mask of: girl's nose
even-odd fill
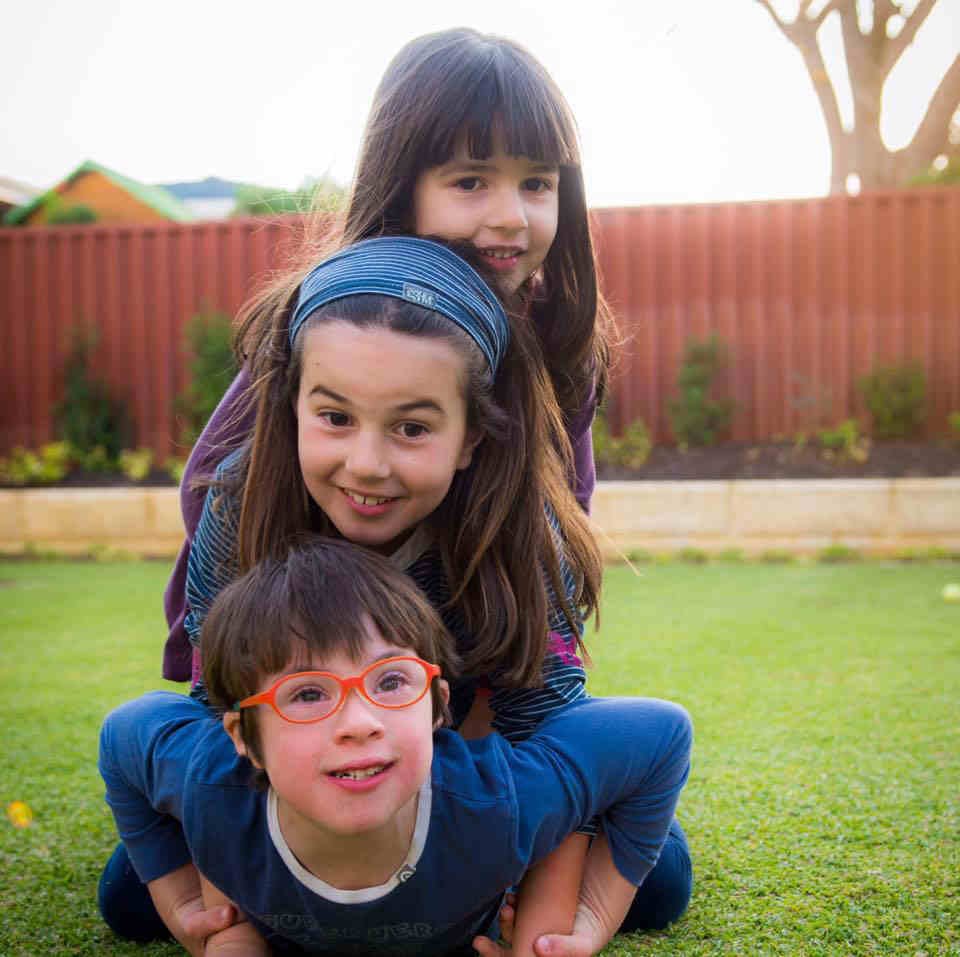
[[[527,226],[526,209],[522,192],[517,186],[505,184],[499,188],[493,190],[488,223],[490,227],[504,230],[515,231],[524,230]]]
[[[383,479],[388,477],[390,473],[390,468],[381,436],[365,432],[361,432],[350,445],[347,456],[346,467],[353,475],[363,478]]]

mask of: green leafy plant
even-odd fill
[[[718,335],[714,332],[705,340],[691,340],[687,343],[678,377],[679,396],[669,402],[669,412],[674,433],[681,447],[714,445],[729,424],[734,408],[733,400],[711,398],[711,392],[716,377],[727,361],[727,349]]]
[[[9,458],[0,459],[0,481],[15,485],[49,484],[61,481],[68,473],[70,469],[72,454],[69,444],[65,442],[57,442],[44,445],[37,453],[21,447],[15,447]]]
[[[232,327],[228,315],[217,312],[202,312],[192,317],[185,326],[186,349],[189,355],[189,386],[175,399],[175,408],[181,419],[181,442],[188,447],[193,445],[237,372],[237,366],[231,345]]]
[[[646,426],[642,420],[638,419],[629,424],[620,437],[611,434],[605,414],[602,409],[595,418],[592,431],[595,463],[599,466],[619,466],[631,469],[639,469],[646,463],[652,449],[652,442]]]
[[[820,550],[817,555],[817,559],[820,563],[831,564],[858,562],[862,560],[863,556],[859,551],[842,543],[834,543]]]
[[[828,461],[837,458],[862,464],[868,460],[870,451],[870,439],[860,434],[858,423],[855,419],[847,419],[832,429],[823,429],[818,436],[819,442],[823,450],[823,455]]]
[[[81,465],[92,470],[103,470],[116,462],[129,431],[128,420],[122,405],[112,397],[107,386],[93,376],[90,366],[97,342],[97,333],[75,330],[64,369],[64,399],[55,407],[54,414],[62,437],[69,443]]]
[[[146,448],[142,448],[135,450],[125,450],[120,454],[119,461],[120,469],[127,478],[132,481],[142,481],[150,472],[153,462],[153,450]]]
[[[902,365],[883,367],[860,379],[858,385],[872,416],[873,422],[873,433],[877,438],[886,439],[905,438],[916,432],[922,424],[925,416],[926,376],[922,367],[915,362]]]
[[[706,564],[709,560],[709,555],[705,550],[694,547],[685,547],[676,553],[676,559],[681,562],[688,564]]]
[[[236,204],[232,212],[232,216],[269,216],[290,213],[335,212],[345,208],[347,200],[347,190],[328,176],[308,178],[298,190],[288,190],[250,185],[241,186],[237,191]]]
[[[175,458],[171,457],[164,462],[163,468],[172,479],[178,484],[181,482],[186,465],[186,459]]]
[[[83,204],[65,205],[46,214],[46,226],[91,224],[98,221],[98,216],[92,208]]]
[[[948,423],[954,440],[960,441],[960,409],[949,414],[948,419]]]

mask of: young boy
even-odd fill
[[[263,953],[457,954],[494,924],[506,889],[586,821],[600,814],[605,835],[599,840],[628,891],[640,884],[656,861],[689,769],[691,726],[684,710],[655,699],[588,699],[543,722],[531,738],[513,747],[497,734],[470,743],[442,726],[448,697],[449,641],[438,617],[409,580],[382,558],[342,542],[315,539],[253,569],[220,594],[204,625],[204,675],[212,703],[224,712],[221,723],[203,705],[178,694],[156,692],[122,706],[107,717],[101,733],[100,768],[121,838],[142,881],[150,881],[192,860],[207,880],[239,907],[248,920],[211,939],[206,952]]]

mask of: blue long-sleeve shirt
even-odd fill
[[[657,860],[689,769],[692,728],[685,710],[657,699],[587,699],[546,719],[529,739],[513,747],[497,734],[469,743],[447,729],[435,732],[432,770],[419,795],[417,825],[405,863],[385,885],[347,892],[333,888],[305,870],[287,846],[279,826],[275,794],[249,788],[250,764],[236,753],[222,726],[201,703],[180,695],[157,691],[120,707],[106,718],[100,737],[100,769],[118,829],[139,877],[147,882],[192,859],[202,873],[236,903],[268,941],[284,938],[311,953],[417,954],[426,957],[452,952],[489,928],[504,891],[583,823],[600,814],[616,867],[625,878],[638,886]]]

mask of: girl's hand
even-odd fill
[[[534,942],[534,953],[539,957],[592,957],[602,949],[606,942],[602,924],[588,908],[582,907],[578,910],[572,935],[543,935]],[[500,942],[495,942],[486,937],[476,937],[471,944],[481,957],[508,957],[512,952],[511,947],[514,927],[516,898],[514,894],[509,894],[499,916]]]

